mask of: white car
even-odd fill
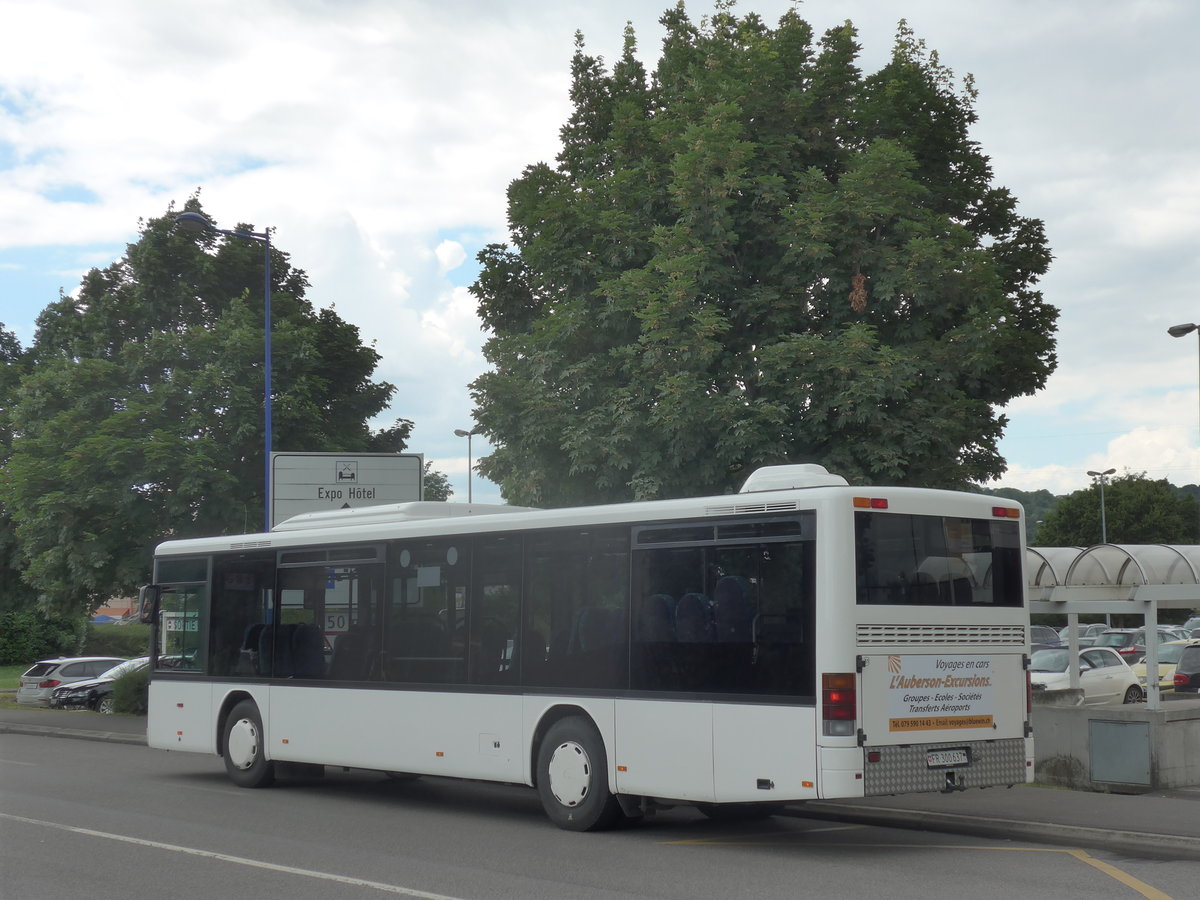
[[[1097,705],[1141,702],[1144,698],[1144,692],[1134,672],[1115,650],[1107,647],[1090,647],[1078,653],[1079,685],[1083,692],[1085,705]],[[1069,661],[1071,652],[1066,647],[1035,650],[1031,657],[1031,682],[1034,690],[1064,690],[1070,687]]]
[[[95,678],[125,660],[119,657],[80,657],[48,659],[36,662],[20,677],[16,697],[18,704],[38,706],[48,706],[53,690],[62,685]]]

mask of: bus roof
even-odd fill
[[[583,507],[539,509],[490,504],[423,501],[303,514],[284,521],[267,533],[182,539],[164,542],[156,548],[156,556],[174,556],[303,546],[318,543],[363,543],[407,537],[467,534],[479,531],[518,531],[528,529],[663,521],[731,515],[773,514],[810,509],[822,503],[856,495],[920,498],[941,497],[943,511],[949,498],[957,498],[961,515],[985,515],[984,510],[999,500],[995,497],[929,489],[849,486],[846,480],[815,465],[766,467],[751,474],[740,493],[705,497],[629,502]],[[1004,506],[1019,506],[1013,501],[1003,500]],[[487,516],[486,525],[477,521],[479,516]]]

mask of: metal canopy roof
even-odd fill
[[[1130,614],[1143,616],[1146,628],[1156,629],[1159,608],[1200,608],[1200,545],[1129,545],[1101,544],[1085,548],[1073,547],[1026,548],[1026,578],[1030,611],[1037,613],[1066,614],[1070,627],[1068,644],[1072,652],[1078,652],[1078,633],[1075,627],[1080,613]],[[1157,674],[1158,652],[1157,642],[1149,640],[1147,648],[1147,699],[1151,708],[1157,708],[1160,700]],[[1071,667],[1071,686],[1078,687],[1078,671]]]
[[[1101,544],[1085,548],[1075,547],[1026,548],[1026,580],[1032,603],[1051,603],[1053,608],[1031,607],[1035,612],[1118,612],[1135,610],[1095,607],[1096,602],[1110,601],[1126,603],[1133,600],[1156,601],[1160,607],[1177,608],[1200,603],[1200,545],[1131,545]],[[1076,601],[1088,602],[1088,606],[1071,610],[1063,607]]]

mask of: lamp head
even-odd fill
[[[1183,337],[1200,327],[1197,323],[1186,323],[1172,326],[1168,328],[1168,334],[1174,337]]]
[[[201,214],[194,212],[183,212],[175,218],[175,224],[185,230],[198,233],[211,232],[216,230],[211,221]]]

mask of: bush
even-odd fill
[[[84,622],[83,618],[69,618],[55,615],[47,616],[34,609],[23,609],[0,613],[0,665],[27,665],[39,659],[55,657],[76,655],[83,636]]]
[[[84,645],[83,655],[102,656],[138,657],[149,655],[150,645],[150,626],[146,624],[134,623],[123,625],[88,625]]]
[[[149,669],[145,668],[138,671],[126,674],[118,678],[113,682],[112,695],[115,712],[124,714],[145,715],[148,709],[148,697]]]

